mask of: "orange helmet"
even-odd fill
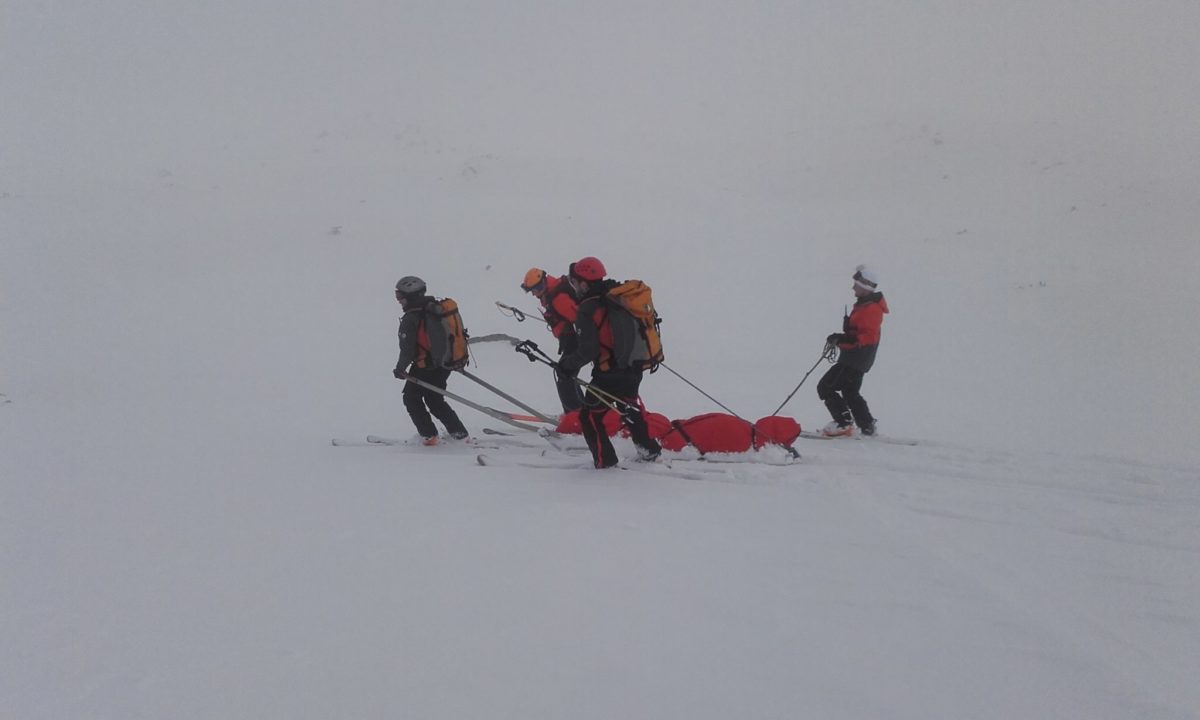
[[[546,272],[540,268],[534,267],[528,270],[525,275],[521,287],[525,292],[531,292],[544,287],[546,279]]]
[[[588,282],[593,282],[601,280],[606,276],[606,270],[602,262],[595,257],[587,256],[570,265],[569,273],[573,276]]]

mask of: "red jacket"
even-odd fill
[[[546,290],[540,299],[543,309],[543,316],[555,337],[561,338],[564,334],[574,334],[574,324],[577,318],[577,304],[569,290],[569,285],[565,278],[557,278],[547,275],[545,279],[546,283]]]
[[[865,373],[873,366],[881,336],[881,327],[884,315],[890,311],[882,293],[876,292],[858,299],[843,324],[843,336],[838,345],[840,352],[838,364],[846,365]]]

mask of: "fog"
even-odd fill
[[[1200,93],[1196,92],[1200,6],[1191,2],[608,2],[47,2],[6,2],[0,30],[0,509],[13,612],[2,619],[24,653],[54,645],[53,662],[79,662],[56,684],[58,664],[0,686],[35,717],[150,698],[141,709],[167,707],[186,671],[155,677],[153,658],[117,653],[117,683],[103,674],[109,611],[132,623],[167,582],[190,610],[211,584],[245,607],[238,589],[263,564],[286,568],[304,561],[282,549],[234,566],[229,578],[199,577],[177,558],[216,537],[235,553],[225,513],[255,492],[294,503],[270,519],[239,515],[241,539],[281,534],[280,516],[332,528],[321,508],[360,493],[343,520],[391,528],[390,503],[427,503],[431,513],[460,500],[519,518],[528,510],[458,467],[403,453],[365,457],[327,448],[330,436],[412,433],[391,370],[397,356],[394,281],[413,273],[459,303],[472,335],[500,332],[546,341],[546,329],[500,315],[494,301],[534,308],[517,286],[530,265],[560,272],[582,255],[600,256],[614,278],[642,278],[654,288],[669,367],[744,416],[768,415],[818,360],[826,334],[839,330],[857,263],[873,266],[890,305],[877,362],[863,386],[882,433],[918,439],[929,452],[913,462],[816,450],[806,481],[880,495],[905,523],[910,484],[946,517],[989,503],[988,484],[1036,475],[1070,498],[1113,484],[1140,481],[1189,508],[1185,479],[1196,477],[1200,344],[1193,276],[1200,267]],[[1176,515],[1111,519],[1104,508],[1084,513],[1093,536],[1137,527],[1170,561],[1141,546],[1121,557],[1183,606],[1181,640],[1194,635],[1194,574],[1178,579],[1178,548],[1194,548],[1195,525]],[[555,410],[554,389],[542,371],[501,347],[479,351],[473,372],[545,410]],[[678,419],[718,408],[670,373],[655,373],[642,386],[647,407]],[[896,540],[864,521],[855,496],[812,506],[800,545],[847,522],[887,547]],[[1021,528],[1030,505],[1050,519],[1075,507],[1056,495],[1027,501],[1003,496],[1000,522]],[[1185,717],[1194,694],[1180,678],[1142,691],[1165,717]],[[811,377],[783,411],[813,429],[829,420]],[[1177,665],[1184,651],[1137,623],[1123,639]],[[95,573],[112,567],[131,596],[88,603]],[[366,531],[339,537],[347,549],[402,546],[413,538]],[[680,530],[713,520],[706,489],[690,489]],[[1075,626],[1061,645],[1081,648],[1084,665],[1115,651]],[[879,716],[847,694],[808,708],[844,717]],[[561,541],[579,526],[564,522],[535,539],[573,557],[588,545]],[[211,662],[253,626],[215,622]],[[33,698],[63,687],[102,687],[99,706],[83,692],[49,705]],[[354,484],[385,478],[452,484],[388,490]],[[251,690],[221,710],[268,717]],[[1073,601],[1113,591],[1099,579],[1055,596]],[[775,501],[746,491],[746,518],[769,517]],[[1046,606],[1031,634],[1066,621],[1065,603]],[[1047,555],[1036,539],[1005,557],[1006,567]],[[487,631],[487,620],[447,608],[439,619]],[[987,478],[979,495],[937,484],[943,471],[968,484]],[[744,539],[749,551],[779,552],[773,531]],[[498,399],[456,377],[450,388],[490,405]],[[957,536],[920,528],[907,537],[939,547]],[[998,650],[989,668],[1041,667]],[[891,567],[867,552],[862,587]],[[331,477],[352,483],[353,492],[309,495]],[[519,493],[559,491],[506,474]],[[167,616],[142,628],[152,637],[180,626]],[[916,718],[950,707],[932,702],[904,705]],[[1112,666],[1142,680],[1130,650]],[[555,575],[554,564],[530,570],[530,588]],[[715,623],[720,610],[692,608],[689,621]],[[958,670],[954,656],[938,655],[930,672]],[[887,702],[904,696],[853,674]],[[1062,577],[1049,558],[1029,578]],[[867,636],[828,638],[867,651]],[[1101,576],[1109,557],[1100,549],[1088,566]],[[274,589],[304,590],[285,571]],[[957,606],[973,628],[992,620]],[[1117,600],[1092,616],[1122,618]],[[317,682],[311,691],[329,701],[340,693]],[[706,566],[696,588],[725,575]],[[473,432],[491,421],[462,411]],[[1044,687],[1027,700],[1068,698]],[[861,491],[864,476],[893,484]],[[78,629],[92,641],[70,652]],[[271,662],[247,650],[251,668]],[[586,492],[563,502],[600,502]],[[181,715],[206,716],[201,702]]]

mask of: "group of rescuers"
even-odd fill
[[[520,287],[538,299],[547,325],[559,343],[555,374],[556,386],[564,412],[578,411],[582,430],[596,468],[608,468],[618,464],[618,457],[605,429],[604,418],[614,405],[601,399],[605,395],[620,399],[620,421],[628,428],[640,460],[653,461],[661,454],[661,446],[650,436],[638,392],[644,373],[639,367],[621,368],[612,363],[612,351],[601,343],[603,325],[609,321],[602,296],[619,282],[608,278],[606,268],[598,258],[588,256],[570,264],[566,275],[556,277],[537,267],[528,270]],[[860,391],[864,376],[874,364],[887,303],[879,289],[879,277],[865,265],[859,265],[852,277],[856,302],[843,320],[843,332],[830,334],[825,341],[839,349],[837,361],[817,383],[817,393],[833,418],[821,431],[831,437],[853,435],[855,424],[863,435],[875,435],[875,421]],[[398,330],[400,354],[393,375],[406,381],[402,400],[425,445],[437,445],[439,433],[430,415],[443,423],[450,438],[467,439],[469,432],[443,395],[432,388],[445,390],[452,370],[429,363],[429,349],[418,342],[427,304],[433,301],[423,280],[407,275],[396,284],[396,297],[404,311]],[[581,367],[593,363],[590,385],[600,392],[582,392],[576,379]]]

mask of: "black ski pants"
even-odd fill
[[[661,446],[649,436],[648,426],[639,401],[639,388],[644,373],[639,369],[628,369],[593,373],[590,384],[598,390],[618,398],[625,402],[616,404],[620,409],[620,420],[629,430],[634,444],[645,451],[652,453],[661,452]],[[584,437],[591,453],[596,468],[612,467],[618,463],[618,457],[604,426],[604,419],[610,408],[598,397],[585,389],[580,417]]]
[[[580,387],[576,380],[579,371],[571,372],[561,369],[555,369],[554,373],[556,388],[564,413],[567,413],[582,409],[583,401]]]
[[[437,436],[439,432],[430,416],[436,417],[445,427],[448,433],[453,436],[464,437],[468,434],[464,425],[443,395],[406,380],[402,393],[404,405],[420,435],[425,438]],[[408,372],[409,376],[442,389],[446,389],[451,370],[442,368],[413,368]]]
[[[847,365],[836,364],[825,373],[817,385],[817,393],[829,411],[833,419],[842,425],[850,425],[852,421],[861,428],[874,425],[874,419],[865,400],[860,393],[864,377],[864,373]]]
[[[556,367],[554,374],[556,388],[564,413],[567,413],[582,409],[583,398],[580,386],[576,380],[578,374],[578,370],[571,372]],[[578,345],[577,335],[570,333],[559,338],[558,354],[562,356],[574,353]]]

